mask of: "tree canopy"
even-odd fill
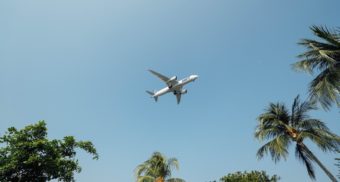
[[[224,176],[219,180],[222,182],[275,182],[279,181],[280,177],[276,175],[271,176],[267,175],[265,171],[256,171],[246,172],[248,171],[241,172],[240,171],[233,173],[229,173],[228,175]]]
[[[178,178],[171,178],[171,176],[172,168],[175,167],[178,171],[179,167],[178,159],[174,158],[170,158],[168,159],[163,155],[159,152],[154,152],[150,158],[143,163],[137,166],[135,173],[137,180],[137,182],[185,182],[185,180]]]
[[[305,164],[308,173],[311,178],[315,180],[315,174],[313,166],[313,162],[319,165],[321,169],[325,172],[332,181],[337,181],[333,175],[326,168],[304,143],[305,140],[308,139],[317,145],[323,152],[335,152],[338,148],[340,144],[340,138],[329,130],[325,123],[317,119],[311,118],[308,114],[309,111],[316,109],[315,102],[310,101],[300,102],[298,95],[294,100],[290,112],[284,104],[280,103],[270,103],[265,112],[258,117],[259,122],[256,129],[255,137],[261,141],[270,140],[259,149],[257,153],[258,158],[261,159],[266,154],[270,154],[273,160],[277,162],[282,158],[286,159],[288,155],[288,148],[293,142],[295,145],[295,155],[301,162]]]
[[[309,86],[309,91],[311,99],[317,100],[325,109],[329,109],[333,102],[340,106],[340,40],[340,28],[336,31],[330,31],[328,28],[320,26],[312,26],[311,29],[314,34],[321,40],[303,39],[298,43],[303,46],[308,50],[298,56],[301,60],[292,65],[295,69],[305,71],[309,73],[318,72],[318,74],[312,81]]]
[[[54,179],[67,182],[74,181],[74,172],[80,173],[81,169],[76,158],[75,160],[76,153],[76,149],[79,148],[84,150],[92,155],[94,159],[98,159],[98,154],[93,144],[89,141],[76,141],[73,136],[66,136],[61,140],[48,140],[46,123],[44,121],[40,121],[35,124],[26,126],[24,129],[18,130],[14,127],[8,128],[8,131],[0,138],[0,142],[4,147],[0,147],[0,181],[6,182],[10,181],[43,182]]]

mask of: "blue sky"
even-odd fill
[[[83,152],[77,154],[83,171],[75,176],[79,182],[104,181],[128,182],[134,180],[133,171],[136,166],[144,161],[155,151],[159,151],[170,157],[177,157],[180,162],[180,172],[174,172],[174,176],[183,178],[190,182],[203,182],[217,179],[230,172],[257,169],[281,176],[283,182],[310,181],[303,164],[297,161],[292,150],[288,159],[275,164],[269,156],[260,161],[256,160],[256,151],[261,145],[253,136],[257,117],[270,102],[280,101],[290,105],[297,93],[306,99],[307,85],[312,77],[306,74],[294,72],[290,65],[298,60],[295,56],[305,50],[296,44],[301,38],[315,38],[309,29],[310,25],[326,25],[330,27],[339,27],[339,1],[332,0],[270,1],[263,0],[249,1],[241,0],[235,1],[227,0],[205,1],[199,0],[145,1],[121,0],[117,1],[101,0],[46,1],[42,0],[24,1],[0,1],[0,111],[0,135],[11,125],[20,128],[40,120],[47,120],[50,138],[61,138],[67,135],[73,135],[80,140],[89,140],[94,143],[100,155],[99,161],[93,161],[89,155]],[[149,67],[171,77],[176,74],[179,78],[196,73],[201,77],[195,82],[187,86],[188,94],[183,96],[181,105],[177,105],[173,95],[162,96],[156,104],[144,91],[165,87],[163,83],[146,71]],[[332,131],[339,134],[340,128],[338,108],[329,112],[317,111],[310,114],[325,121]],[[335,154],[325,154],[308,142],[311,149],[333,173],[337,172],[334,161]],[[317,181],[328,181],[327,176],[315,165]]]

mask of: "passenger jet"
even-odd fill
[[[171,92],[176,96],[177,100],[177,104],[179,104],[181,99],[181,95],[187,93],[187,90],[182,88],[185,85],[196,80],[198,77],[198,75],[191,75],[188,77],[181,80],[177,81],[177,76],[174,76],[170,78],[163,75],[152,70],[149,70],[151,73],[155,75],[159,78],[166,83],[167,87],[164,88],[158,91],[150,92],[152,91],[146,91],[147,93],[151,95],[151,97],[155,99],[156,103],[157,101],[159,96],[161,96],[167,93]]]

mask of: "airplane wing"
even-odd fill
[[[177,103],[178,104],[179,104],[181,99],[181,95],[183,94],[179,93],[177,95],[176,93]]]
[[[179,104],[181,100],[181,98],[182,92],[181,94],[182,87],[177,87],[179,88],[175,88],[174,92],[176,96],[177,102],[177,104]]]
[[[149,70],[150,72],[155,75],[167,84],[168,86],[175,85],[177,84],[177,80],[174,80],[170,81],[171,78],[165,76],[157,72],[150,69]]]

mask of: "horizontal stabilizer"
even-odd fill
[[[150,91],[147,90],[146,92],[152,96],[154,95],[154,93]]]
[[[154,92],[148,91],[149,90],[145,91],[152,96],[151,97],[155,99],[156,103],[158,100],[158,96],[154,96]]]

